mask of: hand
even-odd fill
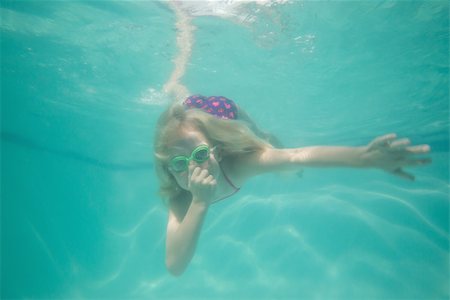
[[[197,166],[190,165],[189,170],[188,189],[192,194],[193,200],[199,203],[204,204],[208,206],[214,199],[217,183],[215,178],[211,175],[207,169],[202,169]]]
[[[423,158],[413,157],[415,155],[425,154],[430,152],[430,145],[424,145],[410,146],[411,143],[409,139],[397,139],[397,134],[388,134],[375,139],[366,147],[364,147],[363,160],[365,166],[379,168],[394,175],[410,180],[416,179],[413,175],[404,171],[402,167],[408,167],[428,164],[432,162],[430,158]]]

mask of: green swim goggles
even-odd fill
[[[193,160],[198,163],[203,163],[209,159],[210,155],[210,151],[209,146],[205,145],[200,145],[193,150],[190,157],[182,156],[183,155],[173,157],[170,161],[169,165],[169,169],[172,171],[179,173],[188,170],[190,161]]]

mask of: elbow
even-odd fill
[[[184,272],[186,268],[187,267],[179,263],[175,260],[170,258],[166,258],[166,263],[165,261],[166,267],[167,269],[172,276],[176,277],[180,277]]]

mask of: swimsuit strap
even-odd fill
[[[235,186],[226,174],[223,169],[221,165],[219,163],[219,166],[227,182],[237,191],[241,188]]]
[[[235,194],[240,190],[240,188],[235,186],[229,178],[224,171],[222,167],[219,162],[219,166],[221,171],[224,176],[225,179],[228,183],[231,186],[235,189],[232,193],[224,197],[214,201],[211,203],[215,203],[223,200],[229,197],[230,197]]]

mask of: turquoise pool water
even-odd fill
[[[302,178],[290,175],[266,175],[254,179],[232,198],[214,205],[210,210],[197,250],[188,270],[181,278],[172,278],[164,268],[164,247],[167,212],[157,194],[157,181],[153,171],[152,144],[155,122],[169,100],[160,92],[173,67],[172,60],[176,53],[174,15],[164,2],[58,1],[1,1],[1,298],[38,299],[46,298],[231,299],[449,299],[449,5],[447,1],[293,2],[288,1],[240,4],[234,1],[191,3],[185,7],[194,17],[196,42],[184,81],[195,93],[229,96],[243,106],[261,127],[277,135],[288,148],[319,144],[364,145],[376,136],[391,132],[411,138],[415,144],[431,144],[433,164],[412,170],[417,181],[410,183],[375,170],[306,169]]]

